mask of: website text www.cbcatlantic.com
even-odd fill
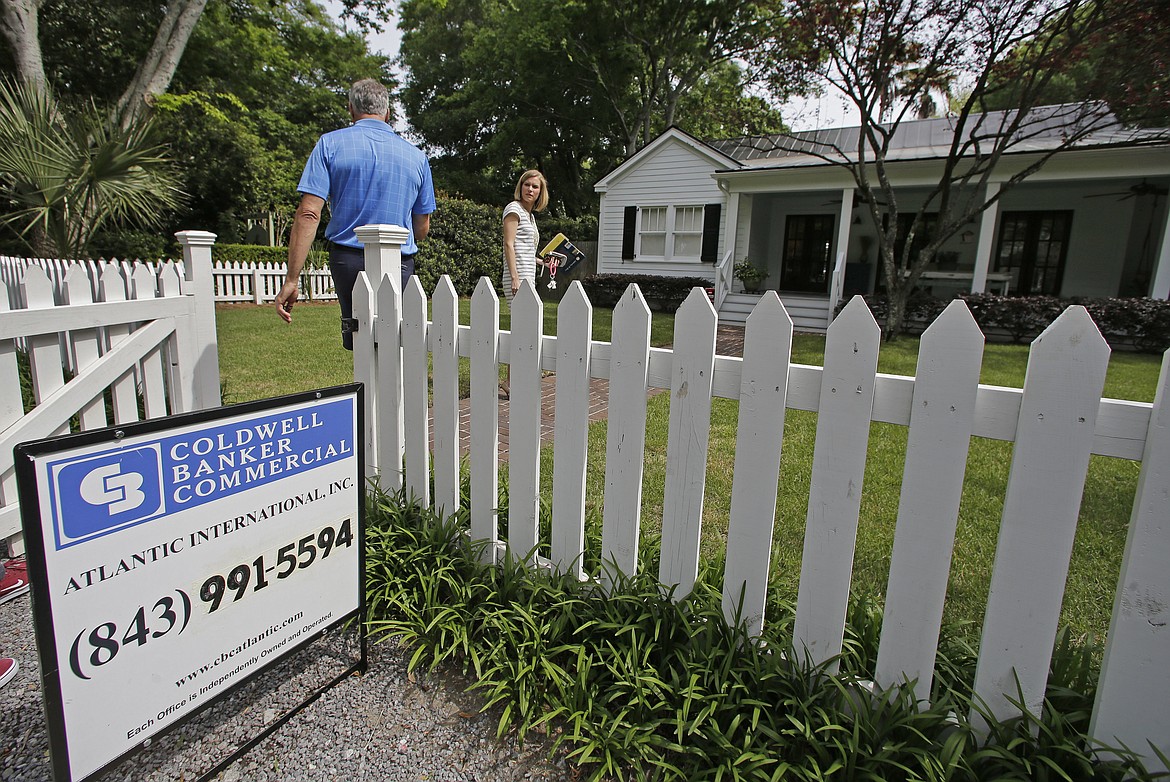
[[[334,615],[330,612],[296,630],[271,646],[263,649],[247,658],[243,658],[244,653],[285,628],[292,626],[304,618],[303,612],[299,612],[280,623],[272,626],[229,650],[222,652],[213,660],[179,679],[175,683],[178,688],[191,684],[222,664],[240,658],[235,667],[192,692],[177,702],[149,718],[141,725],[130,728],[127,732],[128,739],[146,730],[159,721],[165,720],[174,712],[215,690],[226,682],[238,676],[262,661],[266,662],[286,646],[329,621]]]

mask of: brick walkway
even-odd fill
[[[546,444],[552,442],[554,432],[555,388],[556,374],[547,374],[541,380],[541,441]],[[744,343],[744,328],[739,326],[720,325],[717,332],[716,350],[719,355],[742,356]],[[590,383],[589,421],[598,421],[607,419],[608,409],[609,380],[593,378]],[[510,401],[500,399],[499,404],[499,457],[501,462],[507,462],[509,447]],[[465,456],[470,449],[470,400],[465,398],[460,401],[460,453]],[[653,389],[648,393],[652,396],[662,393],[663,389]]]

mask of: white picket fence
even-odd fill
[[[694,290],[675,316],[674,351],[649,347],[650,312],[639,290],[632,285],[613,312],[612,343],[591,340],[592,307],[578,282],[558,307],[557,337],[544,336],[541,301],[525,284],[511,306],[511,332],[499,330],[499,303],[490,280],[482,279],[471,300],[471,326],[458,326],[458,297],[449,279],[442,277],[431,299],[433,321],[427,321],[427,298],[416,277],[401,294],[396,271],[401,229],[373,225],[358,230],[366,248],[366,269],[355,290],[355,377],[366,384],[367,469],[388,489],[405,488],[430,506],[453,510],[459,501],[460,467],[457,361],[471,357],[471,535],[495,543],[486,550],[493,560],[505,546],[522,555],[539,543],[548,545],[553,565],[583,576],[589,378],[607,378],[610,384],[601,557],[629,573],[637,563],[647,388],[671,390],[660,580],[685,596],[697,578],[711,399],[740,400],[723,595],[729,618],[740,603],[753,633],[763,628],[785,409],[816,411],[817,425],[794,638],[816,662],[830,661],[842,647],[870,426],[873,420],[910,427],[877,669],[878,686],[914,680],[920,697],[929,694],[971,436],[1015,442],[975,681],[976,694],[998,718],[1016,714],[1017,681],[1027,707],[1037,714],[1043,700],[1090,454],[1143,462],[1092,723],[1094,737],[1144,753],[1151,767],[1161,767],[1147,743],[1170,750],[1170,567],[1170,353],[1165,358],[1154,404],[1102,399],[1109,348],[1083,307],[1071,307],[1033,343],[1023,390],[979,384],[984,339],[965,304],[956,300],[923,336],[916,378],[877,373],[880,329],[861,299],[852,300],[828,329],[824,368],[789,363],[793,323],[775,293],[766,295],[748,319],[743,358],[715,355],[716,314],[703,290]],[[539,449],[540,373],[557,373],[551,541],[538,541]],[[530,411],[509,420],[509,540],[497,536],[498,436],[497,363],[511,363],[511,410]],[[427,355],[433,359],[433,451],[428,448]],[[427,485],[433,457],[434,497]]]
[[[274,300],[284,282],[287,264],[263,263],[255,264],[232,261],[214,261],[212,265],[213,294],[215,302],[246,302],[261,304]],[[0,256],[0,281],[8,286],[10,308],[24,307],[19,284],[24,268],[31,265],[41,268],[52,282],[58,303],[63,300],[65,274],[76,264],[87,268],[94,283],[93,294],[97,295],[96,281],[104,269],[112,265],[120,268],[127,279],[138,266],[144,266],[157,275],[160,265],[173,261],[109,260],[69,260]],[[302,300],[336,300],[332,278],[328,269],[305,269],[301,274],[300,289]],[[182,272],[182,260],[177,264]]]
[[[273,301],[284,283],[288,264],[227,262],[214,262],[212,270],[216,302],[248,302],[259,304]],[[329,269],[306,269],[301,273],[300,294],[302,300],[336,300],[336,295]]]
[[[59,283],[39,264],[25,265],[16,281],[16,296],[9,280],[0,281],[0,538],[7,539],[11,553],[23,552],[12,448],[23,442],[69,433],[74,416],[81,431],[140,420],[139,401],[146,419],[220,405],[219,372],[211,272],[211,249],[215,235],[191,230],[176,234],[183,247],[183,263],[153,266],[113,263],[99,268],[85,263],[57,268]],[[18,351],[27,353],[35,407],[25,411],[20,384]],[[114,420],[107,416],[107,395]],[[67,380],[66,367],[74,374]]]

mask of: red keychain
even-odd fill
[[[556,289],[557,286],[555,277],[559,263],[564,259],[564,256],[558,253],[550,253],[547,265],[550,278],[547,287],[549,290]]]

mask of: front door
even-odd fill
[[[1014,273],[1010,291],[1016,295],[1059,295],[1063,275],[1073,211],[1009,211],[1002,214],[996,258],[995,270]]]
[[[786,221],[783,258],[779,288],[784,291],[805,292],[827,294],[832,270],[832,252],[836,215],[832,214],[816,215],[788,215]]]

